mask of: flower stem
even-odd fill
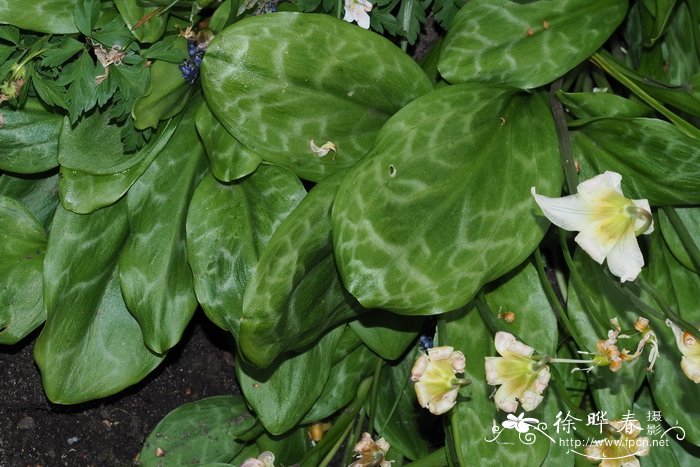
[[[551,363],[571,363],[592,364],[596,362],[593,360],[568,359],[566,358],[550,358],[549,361]]]
[[[381,370],[383,366],[383,360],[379,359],[376,364],[374,373],[372,381],[372,385],[370,399],[369,418],[368,425],[371,431],[374,429],[374,424],[378,394],[379,383],[381,374]]]
[[[550,88],[550,105],[554,119],[558,139],[558,143],[568,191],[571,194],[575,194],[578,183],[578,177],[572,153],[566,116],[563,106],[554,94],[561,89],[563,80],[560,78],[554,82]]]
[[[545,272],[544,259],[539,248],[537,248],[534,253],[535,266],[542,286],[550,304],[555,310],[557,314],[561,319],[566,329],[571,335],[578,346],[583,348],[583,340],[572,324],[562,304],[559,300]]]

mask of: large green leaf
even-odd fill
[[[550,440],[534,429],[531,437],[518,438],[518,432],[497,426],[506,418],[503,412],[498,411],[491,397],[494,387],[486,385],[484,359],[488,356],[497,356],[493,343],[493,337],[475,309],[469,311],[465,309],[446,315],[445,334],[438,335],[439,345],[449,345],[463,352],[467,358],[464,378],[470,380],[472,384],[461,389],[456,405],[445,420],[447,437],[446,442],[456,465],[471,465],[471,459],[479,459],[479,465],[500,467],[540,465],[549,450]],[[550,388],[542,395],[546,398],[544,404],[526,415],[544,422],[545,407],[549,399],[555,397]],[[527,340],[525,344],[534,345],[538,342]],[[524,444],[523,439],[531,441],[531,444]]]
[[[532,347],[542,354],[554,355],[558,344],[557,321],[543,289],[534,266],[528,262],[522,267],[503,277],[492,286],[485,296],[487,302],[495,314],[494,319],[498,319],[498,314],[512,312],[515,320],[511,323],[505,325],[503,329],[519,336],[526,336],[532,343]]]
[[[632,100],[607,92],[575,92],[569,93],[560,91],[555,94],[559,100],[580,119],[587,118],[610,117],[640,117],[649,116],[654,110],[640,102]]]
[[[209,158],[212,174],[218,179],[224,181],[230,181],[238,179],[251,173],[262,163],[262,158],[244,146],[230,134],[212,113],[206,104],[202,104],[196,115],[196,126],[207,152]]]
[[[356,395],[359,383],[375,369],[378,359],[366,346],[360,345],[355,350],[333,365],[328,379],[322,393],[318,398],[314,405],[301,422],[303,424],[323,421],[351,402]],[[352,334],[348,329],[343,335]],[[382,389],[385,393],[388,388]]]
[[[60,114],[52,113],[44,109],[40,104],[30,101],[22,110],[3,110],[2,114],[4,122],[0,127],[0,146],[2,150],[0,154],[0,169],[12,172],[26,174],[44,172],[57,166],[58,142],[63,120]]]
[[[612,34],[623,19],[627,11],[627,0],[547,0],[518,2],[510,0],[471,0],[455,16],[442,46],[438,70],[451,83],[475,82],[499,83],[528,89],[537,87],[555,80],[594,53]]]
[[[435,314],[458,308],[470,300],[483,284],[499,277],[521,263],[542,239],[548,223],[537,211],[529,190],[535,186],[539,192],[555,195],[560,193],[562,180],[556,134],[547,102],[539,94],[525,95],[508,88],[484,85],[456,85],[439,89],[411,103],[395,115],[382,129],[371,153],[350,170],[339,190],[333,211],[333,236],[336,257],[345,285],[366,308],[382,308],[405,314]],[[532,130],[533,121],[538,123],[537,131]]]
[[[0,178],[0,195],[8,196],[16,200],[21,202],[44,227],[48,227],[58,204],[57,190],[58,192],[58,174],[52,172],[45,174],[28,176],[13,174],[3,174]]]
[[[339,169],[350,166],[369,150],[380,127],[394,113],[406,104],[431,89],[429,80],[416,63],[398,48],[382,37],[326,15],[291,13],[286,12],[247,18],[222,31],[210,43],[202,65],[202,84],[210,108],[233,136],[264,159],[291,168],[298,176],[316,181]],[[318,147],[329,141],[337,146],[337,153],[332,152],[321,159],[311,149],[312,140]]]
[[[696,270],[686,248],[677,233],[675,229],[671,224],[664,210],[659,210],[659,227],[665,241],[670,250],[678,261],[686,267],[692,270]],[[690,235],[692,240],[696,247],[700,247],[700,208],[696,207],[688,207],[684,208],[676,208],[675,211],[681,222]]]
[[[383,358],[389,360],[395,360],[401,357],[423,328],[425,324],[425,318],[418,316],[400,316],[384,310],[374,310],[370,313],[366,313],[349,323],[350,326],[366,346]]]
[[[0,344],[14,344],[23,338],[44,321],[45,317],[44,305],[42,300],[43,268],[44,253],[46,249],[47,236],[43,226],[18,200],[4,196],[0,196],[0,257]]]
[[[162,357],[155,355],[145,347],[139,325],[126,308],[120,291],[117,266],[119,252],[128,234],[128,222],[125,202],[121,202],[87,215],[76,214],[59,207],[52,223],[44,264],[44,299],[47,315],[46,323],[36,343],[34,355],[42,376],[42,381],[47,397],[54,403],[71,404],[111,395],[139,381],[162,361]]]
[[[197,306],[192,273],[186,257],[186,221],[187,211],[193,192],[206,172],[206,157],[194,126],[194,110],[190,109],[181,122],[175,134],[142,176],[132,186],[127,195],[130,229],[131,233],[120,257],[120,277],[122,293],[129,309],[141,326],[147,346],[157,353],[163,353],[177,343]]]
[[[274,231],[307,193],[298,178],[286,169],[274,166],[262,165],[251,175],[233,183],[220,183],[211,174],[204,178],[195,191],[188,209],[187,226],[187,254],[194,276],[194,286],[198,300],[208,317],[219,326],[230,330],[237,338],[243,313],[243,295],[248,281],[256,267],[258,260]]]
[[[239,358],[236,366],[239,384],[247,402],[252,408],[265,428],[272,434],[283,434],[297,425],[322,393],[329,376],[332,366],[333,350],[344,331],[345,326],[341,326],[328,333],[304,353],[280,358],[266,369],[257,369]]]
[[[145,441],[139,457],[140,464],[146,467],[155,467],[183,465],[198,465],[207,463],[231,461],[243,448],[244,444],[235,440],[237,435],[250,429],[257,421],[248,411],[244,400],[239,394],[229,396],[216,396],[203,399],[180,406],[169,413],[156,426]]]
[[[88,213],[105,206],[112,204],[122,197],[136,181],[146,170],[168,142],[178,127],[178,122],[174,120],[162,125],[158,134],[153,137],[150,142],[137,153],[117,163],[106,161],[99,165],[94,165],[90,162],[86,161],[87,157],[77,157],[69,162],[76,168],[72,169],[62,166],[60,172],[61,176],[59,184],[61,203],[65,208],[77,213]]]
[[[646,118],[612,118],[598,120],[587,124],[573,135],[574,148],[582,164],[591,164],[599,174],[609,169],[623,175],[623,188],[627,196],[634,198],[646,198],[652,205],[687,204],[700,204],[700,147],[697,140],[688,136],[672,124],[658,119]]]
[[[261,255],[256,268],[246,287],[243,299],[243,315],[240,327],[239,345],[246,359],[260,367],[268,366],[280,353],[301,349],[314,342],[325,332],[339,323],[354,317],[361,311],[353,297],[343,289],[335,264],[331,239],[331,209],[335,195],[345,173],[337,173],[317,184],[276,230]]]
[[[34,0],[30,2],[18,0],[5,0],[0,3],[0,24],[11,24],[23,29],[51,34],[70,34],[79,32],[73,18],[77,3],[81,0]]]
[[[653,373],[648,376],[656,404],[662,412],[665,420],[671,426],[680,426],[686,431],[686,441],[700,447],[700,426],[697,422],[700,417],[700,400],[697,396],[699,387],[684,375],[680,367],[681,354],[671,331],[661,320],[652,320],[653,325],[659,340],[660,354]],[[652,242],[649,265],[647,277],[651,283],[686,321],[692,323],[700,322],[700,310],[697,306],[697,292],[700,288],[700,277],[677,262],[661,240],[660,235],[656,233]]]
[[[282,466],[288,466],[299,465],[298,462],[311,447],[310,441],[308,438],[308,429],[304,426],[300,426],[280,436],[271,435],[264,433],[256,439],[256,446],[259,448],[257,454],[266,451],[274,453],[275,457],[275,464]]]

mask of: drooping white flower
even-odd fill
[[[368,13],[372,10],[373,4],[367,0],[345,0],[345,15],[343,19],[348,22],[351,22],[355,21],[359,26],[365,29],[369,29],[370,19]]]
[[[456,377],[456,373],[464,373],[466,359],[462,352],[456,351],[450,346],[441,346],[428,349],[427,354],[421,354],[414,364],[411,373],[411,380],[415,383],[414,387],[420,406],[427,409],[436,416],[447,412],[455,405],[458,392],[461,386],[468,383],[467,381]]]
[[[700,383],[700,344],[690,333],[685,332],[670,320],[666,320],[666,324],[671,327],[675,337],[677,345],[683,356],[681,360],[681,369],[687,377],[695,383]]]
[[[595,463],[599,463],[600,467],[639,467],[640,465],[638,457],[649,455],[650,441],[648,437],[640,437],[641,429],[641,424],[636,420],[616,420],[608,422],[616,432],[616,434],[606,439],[595,441],[584,449],[584,453],[587,460]]]
[[[485,364],[486,380],[489,385],[500,385],[494,396],[494,400],[498,408],[506,412],[515,412],[520,404],[525,411],[534,410],[543,400],[542,393],[548,385],[550,378],[549,368],[543,362],[532,358],[534,349],[517,340],[511,333],[498,331],[495,337],[495,348],[502,357],[485,357]]]
[[[579,232],[575,239],[578,245],[600,264],[607,259],[609,270],[623,282],[636,279],[645,261],[636,239],[636,235],[652,233],[654,227],[648,200],[634,200],[624,197],[621,188],[621,174],[609,171],[578,184],[577,194],[558,198],[551,198],[536,194],[535,187],[531,187],[532,194],[546,217],[554,224],[566,230]]]

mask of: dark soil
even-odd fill
[[[185,403],[211,396],[238,392],[229,335],[209,322],[202,314],[198,312],[179,345],[170,352],[164,363],[142,382],[108,399],[71,406],[53,405],[45,397],[32,355],[36,332],[16,346],[0,346],[0,467],[20,467],[85,466],[114,467],[136,465],[137,456],[146,437],[155,426],[168,412]]]

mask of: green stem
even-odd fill
[[[556,92],[561,89],[562,79],[560,78],[554,82],[550,88],[550,105],[556,128],[560,153],[568,190],[569,194],[575,194],[578,183],[578,176],[571,148],[565,111],[561,103],[556,96]]]
[[[409,30],[412,13],[414,2],[414,0],[405,0],[401,2],[400,18],[401,26],[404,32],[407,34]],[[400,46],[402,51],[406,52],[408,43],[405,38],[400,41]]]
[[[661,209],[668,218],[673,227],[680,239],[689,256],[696,271],[700,273],[700,250],[689,232],[673,207],[665,207]]]
[[[535,265],[541,284],[551,306],[554,307],[556,312],[561,319],[566,329],[571,335],[579,348],[583,347],[583,340],[571,322],[562,304],[559,300],[546,274],[543,257],[539,248],[537,248],[534,253]]]
[[[612,76],[631,91],[664,116],[688,136],[695,138],[700,139],[700,130],[668,109],[660,102],[647,93],[636,84],[629,76],[634,74],[631,70],[627,70],[624,66],[615,61],[609,53],[601,49],[600,51],[593,54],[590,60],[596,65]]]
[[[350,440],[359,440],[360,438],[364,420],[364,409],[361,409],[360,413],[354,423],[354,427],[351,435]],[[346,446],[341,465],[345,466],[351,464],[354,453],[354,444],[350,441]]]
[[[374,429],[374,423],[375,419],[378,394],[379,383],[381,372],[383,365],[383,360],[379,359],[376,365],[373,377],[370,400],[369,421],[369,429],[372,430]]]
[[[338,0],[337,3],[337,10],[336,17],[341,20],[344,15],[344,0]]]
[[[405,467],[444,467],[447,463],[446,457],[447,455],[446,448],[443,446],[424,457],[413,462],[409,464],[405,465]]]
[[[593,317],[602,329],[608,329],[610,323],[604,323],[600,321],[600,313],[594,305],[589,299],[587,294],[582,289],[583,281],[570,254],[566,240],[566,232],[559,228],[559,240],[564,259],[569,269],[570,276],[570,280],[577,293],[577,296],[589,316]]]

